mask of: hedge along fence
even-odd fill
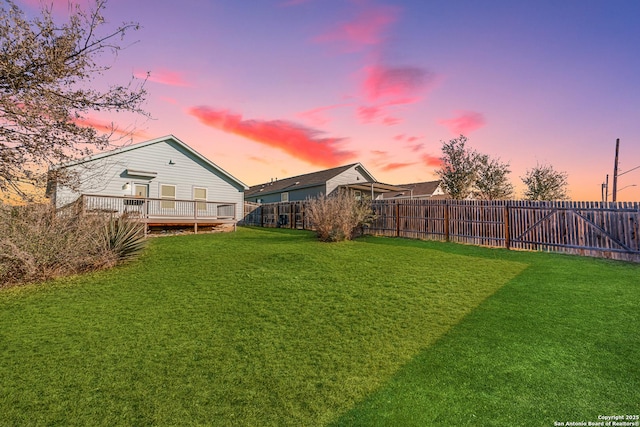
[[[601,202],[548,201],[540,202],[529,201],[429,200],[376,200],[371,203],[376,219],[365,231],[366,234],[383,236],[448,241],[461,243],[513,249],[559,252],[640,262],[640,202],[605,203]],[[305,229],[314,229],[305,214],[305,201],[265,204],[257,207],[246,216],[242,223],[248,225]]]

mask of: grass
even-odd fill
[[[598,414],[638,413],[640,377],[636,364],[640,354],[639,265],[558,255],[504,251],[449,244],[372,237],[336,244],[317,243],[310,233],[285,230],[239,229],[237,233],[155,238],[141,260],[113,270],[50,283],[0,290],[0,425],[390,425],[553,425],[553,421],[597,421]]]

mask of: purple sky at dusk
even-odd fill
[[[601,182],[613,171],[615,140],[620,137],[620,172],[640,165],[640,0],[475,1],[387,0],[184,0],[109,0],[105,14],[112,27],[124,21],[138,21],[143,28],[128,35],[126,42],[138,41],[121,52],[104,78],[119,82],[149,73],[147,110],[153,119],[97,115],[90,118],[98,123],[116,120],[121,128],[137,127],[136,142],[172,133],[248,185],[359,161],[381,182],[397,184],[435,179],[441,142],[465,133],[472,148],[511,163],[511,179],[521,196],[521,176],[538,162],[569,173],[570,195],[574,200],[601,200]],[[640,200],[640,168],[620,176],[618,200]],[[23,1],[28,8],[35,0]]]

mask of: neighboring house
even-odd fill
[[[399,185],[404,190],[395,192],[388,192],[384,194],[382,198],[386,200],[389,199],[444,199],[449,198],[442,188],[440,179],[435,181],[433,181],[414,183]]]
[[[52,172],[65,171],[77,175],[78,188],[71,188],[53,181],[49,181],[47,193],[56,207],[61,207],[73,202],[83,195],[103,196],[102,200],[120,200],[117,210],[128,209],[145,204],[146,216],[151,216],[150,210],[154,199],[158,210],[157,215],[167,218],[216,216],[223,208],[221,203],[214,204],[211,202],[224,202],[226,216],[237,221],[243,217],[244,191],[249,187],[174,136],[167,136],[101,153],[83,159],[58,166]],[[184,206],[192,206],[189,214],[186,208],[180,208],[182,200]]]
[[[400,188],[376,182],[375,178],[359,163],[347,165],[283,179],[276,179],[269,182],[250,187],[245,193],[245,201],[257,203],[267,203],[293,201],[298,201],[316,197],[322,194],[331,195],[337,188],[350,188],[356,196],[365,194],[376,198],[385,191],[396,190]]]

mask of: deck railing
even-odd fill
[[[192,220],[196,221],[209,220],[236,220],[236,203],[226,202],[191,200],[175,199],[144,198],[120,196],[90,195],[81,195],[81,207],[86,212],[95,212],[119,215],[128,214],[140,218],[149,222],[153,220]]]

